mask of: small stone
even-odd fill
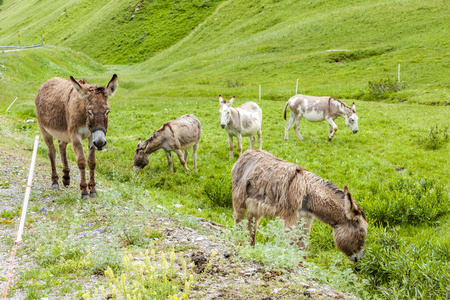
[[[38,211],[41,213],[47,214],[48,212],[48,210],[47,209],[43,207],[44,208],[42,208]]]

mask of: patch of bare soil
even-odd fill
[[[204,219],[187,216],[198,225],[195,229],[184,226],[180,220],[165,217],[163,208],[158,211],[150,211],[148,223],[159,229],[163,237],[156,247],[160,249],[182,248],[185,258],[195,263],[195,272],[201,275],[192,288],[190,299],[334,299],[356,299],[352,295],[343,293],[321,285],[309,278],[305,269],[293,272],[269,269],[259,263],[241,259],[236,252],[233,244],[223,239],[223,234],[228,230],[219,224]],[[0,211],[12,212],[21,207],[32,153],[30,149],[22,149],[18,143],[0,144]],[[57,196],[48,192],[51,184],[49,166],[47,161],[40,159],[36,164],[32,192],[32,201],[38,208],[28,212],[28,216],[34,219],[36,223],[47,224],[51,229],[52,221],[45,212],[59,209],[53,202]],[[3,291],[18,222],[18,216],[11,223],[0,221],[0,290]],[[27,295],[27,286],[21,289],[16,289],[15,284],[19,279],[20,273],[30,268],[38,268],[37,262],[33,261],[31,253],[27,253],[25,242],[19,244],[18,254],[15,260],[13,278],[10,285],[10,299],[25,299]],[[103,237],[114,234],[109,225],[101,223],[101,216],[108,213],[108,208],[97,207],[98,221],[86,222],[84,231],[79,232],[75,239],[85,239],[94,245]],[[107,282],[102,274],[93,274],[84,278],[76,278],[77,282],[83,284],[83,291],[94,288],[98,284]],[[73,299],[77,295],[75,291],[62,295],[57,287],[42,299]],[[73,177],[71,189],[77,189],[79,178],[76,174],[76,166],[71,166]],[[36,226],[27,226],[24,235],[38,234]],[[218,253],[213,258],[211,268],[204,270],[212,252]],[[59,193],[65,193],[64,189]],[[0,137],[4,138],[3,132]]]

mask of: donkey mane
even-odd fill
[[[356,113],[355,109],[354,111],[353,108],[349,106],[345,103],[339,99],[331,97],[330,96],[330,101],[333,100],[338,101],[336,102],[340,103],[340,105],[349,110],[353,112],[354,113]]]
[[[322,178],[308,171],[307,176],[312,179],[316,182],[320,184],[335,195],[339,200],[344,201],[345,197],[345,195],[342,189],[341,189],[330,181],[325,180]]]
[[[174,133],[172,128],[170,124],[169,123],[171,122],[166,122],[168,123],[163,124],[163,126],[159,129],[153,132],[153,133],[143,144],[143,145],[149,142],[150,142],[158,136],[160,132],[164,131],[166,127],[173,133]]]

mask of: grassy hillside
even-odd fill
[[[449,102],[447,79],[449,75],[449,33],[447,29],[449,8],[441,1],[409,1],[407,6],[403,1],[313,1],[261,1],[255,2],[233,1],[227,3],[188,39],[144,64],[155,80],[172,81],[175,91],[179,91],[177,85],[184,84],[191,93],[195,94],[192,84],[200,85],[201,94],[205,90],[212,93],[233,83],[238,86],[235,93],[253,97],[258,95],[258,84],[262,85],[264,99],[285,100],[295,93],[295,80],[299,78],[299,92],[311,94],[331,95],[344,98],[364,98],[362,91],[366,90],[368,81],[378,81],[384,78],[397,79],[397,65],[401,63],[401,80],[406,83],[407,89],[395,94],[394,99],[421,102]],[[326,51],[341,49],[349,51],[326,52]]]
[[[450,67],[449,36],[448,28],[450,9],[444,0],[420,1],[379,1],[280,1],[267,0],[257,1],[203,1],[97,1],[93,4],[86,1],[41,1],[34,3],[21,1],[4,3],[0,16],[0,43],[12,43],[17,41],[17,29],[21,30],[21,43],[39,42],[41,33],[45,32],[47,43],[82,51],[100,62],[109,64],[138,62],[148,59],[145,63],[136,65],[133,80],[138,77],[146,82],[145,94],[183,96],[225,93],[224,89],[234,86],[233,93],[248,97],[258,97],[258,84],[262,85],[263,99],[285,100],[295,92],[296,79],[299,79],[299,92],[304,93],[371,100],[387,99],[423,103],[450,103],[448,79]],[[401,90],[376,96],[370,89],[369,81],[378,84],[383,80],[397,80],[398,64],[401,64]]]
[[[35,116],[34,99],[37,92],[42,83],[53,77],[65,77],[86,78],[90,75],[106,71],[105,67],[99,64],[84,54],[65,48],[49,47],[18,51],[7,52],[0,54],[0,111],[4,112],[15,98],[18,98],[14,108],[16,113],[22,110],[21,114],[23,118],[31,118]]]
[[[176,43],[185,36],[213,11],[219,1],[212,0],[180,1],[104,1],[46,1],[9,2],[3,5],[1,15],[0,44],[17,44],[18,30],[20,30],[22,44],[41,43],[41,34],[45,34],[46,43],[51,45],[66,46],[78,51],[82,51],[99,62],[110,64],[135,62],[144,60]]]

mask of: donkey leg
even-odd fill
[[[288,139],[289,130],[292,125],[294,121],[294,115],[291,111],[291,116],[287,123],[286,122],[285,129],[285,133],[284,140],[287,141]]]
[[[335,133],[338,129],[338,127],[335,123],[332,118],[326,118],[326,120],[330,125],[328,139],[328,141],[332,141],[333,136],[334,138]]]
[[[54,190],[58,190],[59,188],[57,171],[56,170],[56,164],[55,160],[56,154],[56,150],[53,143],[53,137],[44,130],[41,130],[41,131],[43,135],[43,139],[47,146],[47,152],[49,160],[50,160],[52,172],[52,189]]]
[[[233,217],[235,222],[234,221],[235,226],[242,221],[245,217],[247,209],[245,205],[245,207],[239,206],[241,207],[234,207]]]
[[[189,150],[184,150],[184,156],[183,157],[187,165],[188,151]]]
[[[256,239],[256,234],[259,221],[261,218],[262,217],[250,212],[247,213],[248,227],[248,229],[250,237],[250,245],[253,246],[255,245]]]
[[[298,245],[298,246],[306,251],[309,247],[309,239],[311,228],[313,221],[313,217],[309,216],[307,217],[303,217],[304,222],[303,229],[303,237],[299,240]],[[305,257],[306,259],[306,254]]]
[[[262,150],[262,130],[260,129],[257,134],[258,134],[258,138],[259,150]]]
[[[242,154],[242,136],[239,132],[237,135],[237,146],[239,153],[239,158]]]
[[[303,116],[300,116],[296,118],[295,121],[294,125],[294,129],[299,139],[300,140],[304,139],[303,138],[299,131],[299,124],[302,117]]]
[[[228,133],[229,145],[229,160],[232,160],[233,158],[233,152],[234,148],[233,143],[233,137],[229,134]]]
[[[97,196],[97,192],[95,188],[96,185],[95,180],[95,174],[96,160],[95,153],[96,151],[94,147],[93,147],[89,149],[88,163],[89,169],[89,181],[88,185],[90,192],[90,194],[89,194],[91,198],[95,198]]]
[[[255,142],[255,138],[254,135],[252,135],[249,137],[250,141],[250,149],[254,149]]]
[[[168,162],[169,170],[172,171],[173,171],[173,164],[171,155],[170,151],[164,149],[164,151],[166,155]]]
[[[80,171],[80,183],[81,195],[83,199],[87,199],[89,194],[87,191],[86,172],[86,158],[83,150],[81,141],[77,134],[72,134],[71,138],[73,149],[75,153],[78,167]]]
[[[177,155],[180,161],[180,162],[187,171],[190,171],[187,166],[186,161],[183,157],[183,154],[181,150],[179,149],[173,151],[176,152]]]
[[[193,154],[192,152],[193,160],[193,169],[196,170],[197,168],[197,152],[199,145],[199,143],[197,143],[193,145]]]
[[[63,183],[65,187],[68,187],[70,184],[70,169],[67,158],[67,151],[66,153],[68,143],[61,141],[59,141],[59,149],[63,166],[63,174],[64,172],[63,179]]]

